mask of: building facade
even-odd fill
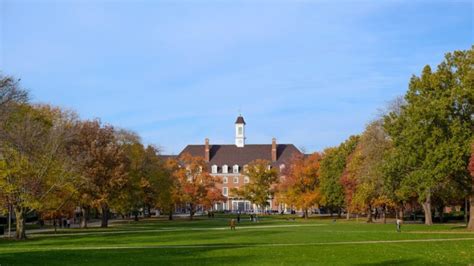
[[[193,156],[203,156],[208,166],[208,170],[210,174],[218,178],[220,181],[217,186],[227,198],[226,202],[219,203],[214,206],[216,210],[233,211],[242,211],[244,212],[257,210],[253,203],[241,198],[233,197],[230,192],[233,188],[239,188],[250,182],[250,178],[244,175],[244,170],[247,165],[253,161],[260,159],[270,162],[270,167],[276,168],[279,173],[286,167],[294,155],[303,154],[292,144],[277,144],[275,137],[269,144],[246,144],[245,130],[246,122],[242,116],[238,116],[235,123],[235,144],[213,144],[206,138],[204,144],[200,145],[187,145],[178,156],[188,153]],[[267,210],[278,211],[286,210],[285,206],[278,204],[275,199],[271,199]]]

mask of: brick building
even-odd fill
[[[240,198],[234,198],[230,197],[230,189],[241,187],[250,181],[248,177],[243,174],[246,166],[251,162],[258,159],[268,160],[271,164],[270,167],[277,168],[279,173],[287,165],[294,154],[302,154],[293,144],[277,144],[275,138],[268,144],[246,144],[245,129],[246,124],[242,116],[238,116],[235,123],[235,144],[212,144],[207,138],[203,145],[187,145],[178,156],[188,153],[194,156],[200,156],[204,157],[207,163],[210,174],[219,178],[221,182],[217,185],[221,190],[223,195],[229,199],[225,202],[216,204],[215,210],[244,211],[256,210],[256,206],[250,202]],[[274,199],[270,201],[268,209],[281,211],[285,209],[284,205],[280,207]]]

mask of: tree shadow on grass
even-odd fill
[[[62,250],[40,251],[0,254],[0,261],[2,266],[7,265],[211,265],[234,264],[248,264],[252,262],[253,257],[248,255],[238,255],[234,252],[229,252],[248,244],[216,244],[205,247],[189,245],[189,248],[175,248],[171,247],[149,248],[125,249],[78,250]]]
[[[390,260],[386,260],[372,263],[368,263],[354,264],[355,265],[361,266],[365,266],[386,265],[417,265],[424,264],[423,262],[418,259],[392,259]]]

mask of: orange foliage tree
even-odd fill
[[[281,201],[304,211],[303,217],[307,219],[310,208],[319,204],[321,199],[321,195],[319,186],[320,182],[319,174],[321,157],[321,153],[314,153],[305,158],[303,155],[297,155],[292,158],[290,165],[286,170],[279,186],[279,192]]]
[[[215,184],[218,180],[210,175],[207,170],[207,165],[203,157],[194,157],[189,154],[185,154],[180,157],[180,163],[185,166],[177,169],[175,175],[178,179],[180,188],[182,192],[181,199],[183,203],[187,204],[190,214],[190,219],[192,219],[196,211],[196,206],[204,204],[211,202],[208,198],[209,194],[214,195],[214,193],[208,192],[215,188]]]

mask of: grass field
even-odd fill
[[[42,233],[30,234],[30,239],[25,241],[0,240],[0,265],[151,265],[192,265],[220,265],[224,264],[233,265],[241,264],[264,265],[373,265],[381,264],[404,265],[468,265],[474,263],[474,233],[455,225],[437,225],[429,227],[422,225],[404,225],[401,233],[397,233],[394,224],[369,224],[339,220],[335,222],[317,219],[289,221],[279,216],[263,217],[259,223],[252,223],[246,219],[239,224],[236,231],[230,231],[228,227],[228,217],[217,217],[213,219],[202,218],[194,221],[180,220],[170,222],[163,220],[149,220],[137,222],[119,222],[107,229],[92,228],[87,230],[75,229],[64,230],[57,233]]]

